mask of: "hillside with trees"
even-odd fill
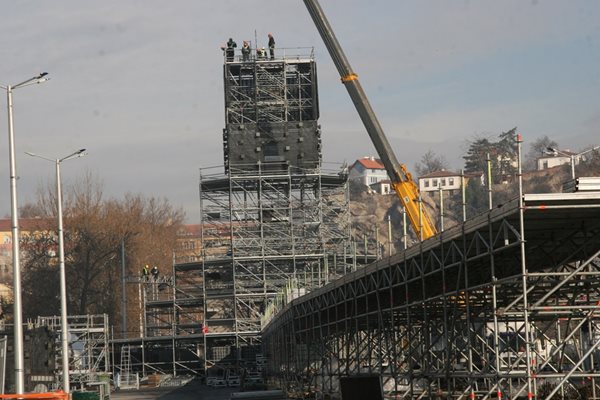
[[[487,171],[488,157],[491,165],[492,187],[492,204],[496,207],[516,197],[518,192],[516,127],[500,134],[496,137],[476,137],[469,143],[464,157],[464,174]],[[359,243],[366,235],[372,243],[378,237],[380,245],[384,247],[383,255],[388,255],[390,243],[388,236],[388,217],[390,217],[392,237],[391,244],[393,252],[403,247],[402,207],[395,194],[383,195],[374,193],[363,185],[351,181],[351,212],[353,220],[353,234]],[[536,170],[536,159],[549,153],[548,149],[559,148],[558,143],[547,136],[543,136],[533,141],[523,156],[523,193],[561,193],[563,183],[571,179],[571,167],[567,164],[543,170]],[[465,190],[466,200],[466,213],[468,219],[489,209],[489,196],[487,183],[482,184],[477,180],[469,180]],[[447,229],[460,223],[463,217],[462,206],[462,193],[444,194],[444,227]],[[449,169],[449,163],[444,157],[430,150],[413,166],[417,176],[423,176],[433,172]],[[576,166],[576,176],[600,176],[600,150],[589,152]],[[430,192],[422,195],[427,211],[438,229],[441,215],[439,194]],[[408,226],[408,243],[414,243],[416,238]],[[583,151],[594,147],[589,145]]]

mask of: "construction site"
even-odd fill
[[[180,386],[196,378],[208,386],[250,389],[279,389],[294,399],[600,399],[600,177],[574,177],[560,193],[523,193],[521,161],[521,137],[517,136],[518,168],[512,184],[518,186],[517,197],[501,205],[490,204],[488,212],[467,219],[464,176],[461,184],[463,221],[445,230],[434,208],[424,202],[410,172],[395,156],[355,75],[317,1],[304,1],[390,178],[390,184],[404,211],[404,248],[384,253],[379,237],[356,238],[352,231],[348,167],[323,161],[316,59],[312,48],[277,49],[277,56],[263,57],[224,52],[223,69],[224,115],[222,166],[199,169],[200,242],[192,257],[173,258],[172,274],[126,278],[128,287],[136,287],[137,299],[129,299],[129,307],[138,311],[138,336],[112,332],[106,315],[69,316],[69,385],[93,391],[107,399],[112,389],[139,389],[140,385]],[[27,390],[45,391],[65,387],[59,317],[40,317],[26,326],[28,349],[38,357],[28,357]],[[6,361],[2,374],[11,380],[10,339],[0,343]],[[409,240],[405,229],[412,229],[414,240]]]

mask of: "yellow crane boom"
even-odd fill
[[[390,178],[393,187],[406,210],[412,227],[418,238],[426,239],[436,234],[436,230],[425,210],[421,205],[419,190],[407,168],[398,162],[394,153],[361,86],[357,75],[353,72],[347,59],[336,37],[317,0],[303,0],[322,38],[347,90],[381,160]]]

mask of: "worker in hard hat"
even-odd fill
[[[146,280],[149,274],[149,267],[147,264],[142,268],[141,275],[142,279]]]

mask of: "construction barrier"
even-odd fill
[[[57,392],[39,393],[17,394],[0,394],[0,399],[30,399],[35,400],[39,399],[54,400],[69,400],[69,394],[63,391],[55,391]]]

